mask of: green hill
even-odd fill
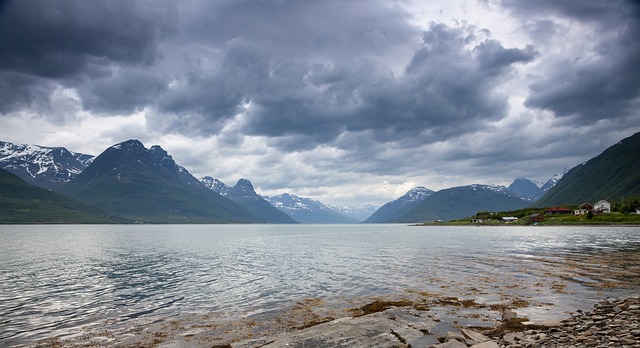
[[[635,196],[640,195],[640,132],[629,137],[610,147],[599,155],[588,161],[573,168],[550,190],[539,200],[532,205],[540,207],[568,204],[580,204],[586,202],[593,202],[603,199],[612,200],[627,196]]]
[[[109,216],[97,208],[77,201],[48,190],[30,185],[15,175],[0,169],[0,223],[9,224],[15,224],[30,223],[34,224],[47,223],[122,223],[126,220]]]

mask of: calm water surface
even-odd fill
[[[161,320],[189,313],[224,312],[244,316],[278,311],[294,301],[306,298],[354,297],[399,293],[407,290],[432,291],[447,289],[462,296],[470,289],[504,287],[561,306],[579,306],[602,296],[637,292],[640,287],[632,273],[629,277],[630,287],[598,289],[592,285],[608,280],[602,278],[600,260],[589,268],[590,255],[610,255],[614,259],[640,253],[640,227],[416,227],[397,225],[109,225],[102,226],[75,225],[71,226],[0,226],[0,346],[23,344],[47,337],[71,334],[81,326],[107,322],[121,326],[134,319]],[[564,267],[568,260],[576,260],[579,265],[556,272],[558,277],[570,282],[567,291],[532,291],[511,286],[518,283],[539,285],[552,268]],[[624,272],[627,267],[638,267],[633,259],[629,265],[620,260],[606,266]],[[491,291],[479,291],[480,295],[492,299]]]

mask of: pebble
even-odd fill
[[[590,312],[579,310],[571,314],[570,318],[562,322],[557,326],[548,328],[528,329],[526,331],[505,333],[501,338],[494,338],[489,341],[488,337],[465,330],[463,334],[467,339],[466,348],[534,348],[555,347],[559,348],[582,347],[606,348],[615,347],[627,348],[640,347],[640,296],[623,299],[608,299],[594,305],[594,309]],[[461,347],[465,345],[458,335],[450,333],[444,343],[431,346],[436,348],[447,347]]]

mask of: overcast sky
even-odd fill
[[[282,0],[150,1],[111,0],[106,1],[0,1],[0,141],[62,147],[96,156],[109,146],[135,137],[149,147],[158,143],[197,178],[210,175],[232,186],[240,177],[250,179],[259,193],[271,195],[285,192],[345,205],[384,204],[418,185],[435,190],[474,183],[508,185],[518,176],[544,181],[557,172],[590,159],[623,138],[640,131],[640,6],[634,1],[569,0],[395,1],[353,0],[297,1]]]

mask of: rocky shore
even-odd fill
[[[322,348],[339,347],[362,348],[368,347],[391,348],[479,348],[608,347],[640,347],[640,296],[633,296],[620,299],[606,299],[595,304],[592,310],[577,310],[561,320],[532,321],[516,314],[512,309],[523,308],[513,301],[508,304],[483,304],[471,299],[460,299],[452,297],[426,299],[378,299],[361,306],[348,309],[339,316],[329,316],[324,313],[316,312],[319,308],[316,303],[301,304],[284,316],[275,318],[268,323],[251,321],[245,322],[210,323],[203,318],[197,318],[191,323],[172,321],[159,325],[154,325],[113,336],[109,334],[78,336],[76,340],[43,340],[29,347],[136,347],[183,348],[209,347],[218,348]],[[268,331],[260,325],[269,325]]]
[[[605,300],[595,305],[594,309],[589,312],[577,311],[572,317],[544,330],[536,329],[529,329],[522,332],[508,333],[495,343],[502,347],[640,347],[640,296],[619,300],[613,299]]]
[[[587,347],[640,347],[640,297],[631,297],[622,300],[611,299],[605,300],[595,305],[592,311],[583,311],[579,310],[564,320],[539,323],[527,323],[524,318],[519,318],[511,311],[505,310],[496,326],[488,328],[468,328],[460,327],[443,335],[437,335],[432,331],[439,321],[435,318],[413,308],[392,306],[382,311],[359,316],[334,320],[297,331],[274,337],[248,340],[218,347],[247,348],[254,347],[277,348],[337,347],[382,347],[485,348]]]

